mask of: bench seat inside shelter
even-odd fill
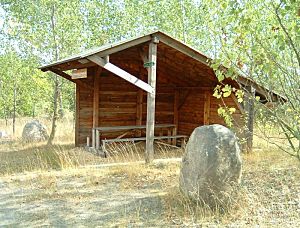
[[[108,143],[119,142],[127,142],[146,141],[147,137],[142,137],[142,135],[145,135],[144,132],[148,127],[145,125],[133,125],[129,126],[121,126],[99,127],[93,128],[92,133],[92,145],[97,149],[105,149],[105,145]],[[154,131],[158,132],[160,136],[154,136],[154,140],[166,140],[173,145],[177,145],[177,138],[183,141],[188,137],[185,135],[177,135],[177,129],[175,124],[156,124],[154,127]],[[119,132],[121,133],[118,137],[108,139],[101,136],[110,133],[114,133]],[[138,137],[125,138],[123,137],[127,136],[131,134],[138,135]],[[89,147],[90,141],[88,136],[87,139],[87,146]],[[167,133],[167,135],[163,134]]]
[[[101,148],[105,153],[106,151],[106,145],[107,143],[124,142],[133,142],[142,141],[146,141],[146,137],[139,137],[135,138],[129,138],[111,139],[103,139],[102,142],[102,148]],[[184,135],[176,135],[174,136],[154,136],[154,140],[168,140],[181,139],[181,147],[184,147],[188,136]]]

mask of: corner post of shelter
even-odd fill
[[[143,108],[143,90],[139,89],[137,92],[136,111],[136,124],[137,126],[141,126],[142,124]],[[142,131],[138,131],[137,135],[140,137],[142,136]]]
[[[94,84],[93,103],[93,121],[92,140],[92,147],[98,149],[99,149],[100,141],[99,135],[95,129],[97,127],[99,127],[99,99],[100,81],[100,76],[102,69],[101,67],[98,67],[94,75]]]
[[[245,109],[247,116],[246,120],[245,133],[244,133],[246,140],[245,147],[243,150],[249,153],[250,151],[251,153],[253,145],[253,141],[254,121],[254,105],[255,93],[255,89],[252,87],[254,86],[248,86],[244,89],[246,89],[245,103]]]
[[[80,119],[80,115],[79,117],[80,111],[80,89],[78,84],[76,84],[76,90],[75,94],[76,104],[75,109],[76,107],[75,118],[76,118],[75,121],[75,146],[79,146],[79,135]]]
[[[146,131],[146,144],[145,159],[146,163],[147,163],[151,162],[154,158],[154,136],[155,114],[155,107],[156,85],[156,80],[157,58],[157,45],[159,41],[158,37],[153,37],[149,45],[149,63],[150,65],[148,69],[148,84],[153,88],[153,92],[151,93],[147,92],[147,110]]]
[[[210,113],[211,99],[211,95],[212,97],[210,90],[206,89],[204,91],[204,125],[209,125],[210,123]]]
[[[179,116],[178,108],[179,106],[179,91],[177,88],[174,93],[174,105],[173,110],[174,108],[173,112],[174,112],[173,118],[173,122],[175,126],[173,130],[172,135],[175,136],[177,135],[178,126],[179,118],[178,120]],[[172,142],[172,144],[176,146],[177,142],[176,138],[174,138]]]

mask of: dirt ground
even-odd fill
[[[2,177],[0,181],[0,226],[7,226],[11,227],[20,226],[28,227],[43,226],[68,227],[72,225],[89,227],[94,226],[104,227],[117,226],[163,226],[165,223],[163,213],[163,206],[161,196],[167,193],[163,191],[160,181],[146,180],[147,176],[141,175],[141,181],[132,180],[131,173],[122,170],[122,166],[112,166],[101,168],[84,168],[73,170],[56,171],[13,175]]]
[[[178,191],[178,178],[180,167],[180,159],[174,159],[160,160],[149,167],[140,162],[112,164],[66,169],[59,171],[43,171],[4,175],[0,179],[0,226],[17,227],[38,227],[42,226],[67,227],[71,226],[82,227],[168,227],[172,226],[181,227],[300,227],[300,177],[299,162],[284,156],[280,156],[276,153],[257,154],[244,156],[244,169],[241,193],[234,208],[226,214],[219,214],[199,207],[191,206],[183,200]]]

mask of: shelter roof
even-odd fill
[[[157,37],[159,41],[172,48],[190,57],[208,67],[212,59],[211,59],[199,51],[188,45],[178,40],[163,32],[159,31],[149,33],[133,38],[111,44],[103,45],[103,46],[94,48],[80,53],[40,67],[41,71],[51,71],[56,72],[57,70],[66,71],[64,70],[77,69],[91,66],[87,58],[91,56],[96,55],[100,57],[104,57],[127,49],[132,47],[141,45],[141,44],[150,42],[153,37]],[[271,100],[280,100],[286,101],[286,99],[282,96],[277,93],[270,91],[250,78],[239,75],[235,80],[241,85],[245,87],[247,86],[251,86],[255,88],[257,94],[266,97],[270,97],[271,95]],[[223,66],[222,68],[226,70]]]

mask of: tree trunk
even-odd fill
[[[35,103],[37,102],[33,101],[32,104],[32,118],[35,118]],[[34,97],[34,93],[32,92],[31,96]]]
[[[55,75],[54,78],[54,86],[53,105],[53,111],[52,126],[50,135],[48,141],[47,145],[52,145],[55,136],[57,124],[58,114],[58,99],[60,96],[60,84],[57,75]],[[52,6],[51,19],[51,26],[53,37],[53,41],[54,45],[53,45],[55,56],[55,61],[57,61],[59,57],[58,52],[58,47],[56,38],[55,23],[55,5]]]
[[[33,104],[32,111],[32,118],[35,118],[35,104]]]
[[[245,99],[244,103],[246,112],[247,113],[246,124],[244,133],[246,140],[245,145],[244,143],[243,151],[248,153],[252,152],[253,143],[253,139],[254,121],[254,107],[255,91],[253,87],[251,86],[247,86],[246,89]]]
[[[52,128],[48,141],[47,145],[52,145],[55,136],[57,124],[58,114],[58,98],[60,95],[60,90],[59,85],[58,78],[55,74],[54,82],[54,86],[53,103],[53,110],[52,125],[51,130]]]
[[[8,117],[9,119],[7,109],[5,109],[4,114],[5,122],[7,128],[8,125]]]
[[[64,116],[63,105],[62,90],[62,82],[60,82],[59,85],[59,93],[60,91],[59,95],[58,100],[59,98],[59,109],[58,111],[59,117],[61,120]]]
[[[14,81],[14,85],[13,100],[13,135],[15,134],[15,130],[16,114],[16,80]]]

